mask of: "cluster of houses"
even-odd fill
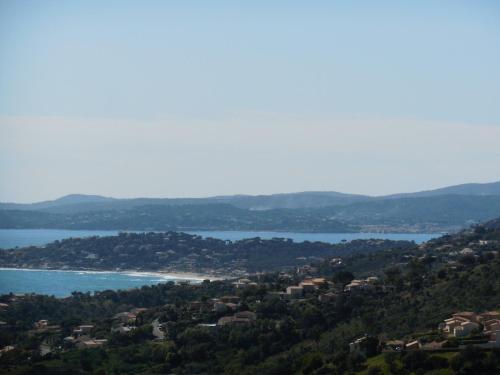
[[[216,298],[212,299],[211,301],[213,304],[213,311],[219,313],[224,313],[230,311],[235,311],[238,307],[240,302],[240,298],[237,296],[222,296],[224,297]]]
[[[297,285],[287,287],[284,296],[291,298],[300,298],[309,292],[314,291],[318,289],[322,286],[326,284],[326,280],[323,278],[312,278],[310,279],[306,279],[301,282]]]
[[[220,318],[217,323],[217,326],[240,325],[247,325],[253,323],[257,317],[255,313],[251,311],[240,311],[242,312],[237,312],[230,316],[225,316]]]
[[[309,295],[315,291],[322,290],[318,295],[318,300],[321,302],[333,302],[340,294],[358,291],[375,291],[384,287],[379,283],[379,277],[371,276],[364,279],[354,279],[344,287],[341,285],[328,281],[324,278],[307,278],[305,279],[297,285],[292,285],[287,287],[285,292],[268,292],[268,294],[277,296],[286,300],[300,299]]]
[[[456,249],[458,248],[452,244],[445,244],[435,248],[435,250],[439,252],[443,255],[448,258],[447,263],[452,266],[457,263],[460,258],[469,257],[478,258],[482,254],[490,254],[496,257],[499,255],[498,248],[500,241],[492,240],[481,240],[477,241],[470,242],[460,249]],[[420,249],[425,249],[429,246],[432,246],[427,243],[420,244]]]
[[[113,324],[110,332],[127,333],[135,329],[137,321],[137,316],[142,312],[146,311],[146,308],[135,308],[130,311],[123,312],[115,314],[113,318]]]
[[[234,314],[225,316],[219,318],[215,326],[241,325],[252,324],[256,319],[256,313],[249,311],[241,311],[239,312],[235,312]],[[232,296],[224,296],[217,299],[212,299],[213,305],[213,311],[218,313],[222,313],[233,312],[237,310],[240,305],[240,298],[237,296]]]
[[[345,286],[344,290],[345,292],[349,292],[361,290],[375,290],[376,288],[379,283],[379,281],[378,277],[372,276],[365,279],[355,279]]]
[[[479,334],[489,339],[488,343],[493,346],[500,346],[500,312],[494,311],[490,311],[478,314],[470,311],[454,313],[452,316],[440,324],[438,328],[446,335],[450,337],[462,338],[475,333]]]
[[[72,335],[64,338],[64,343],[66,347],[75,347],[79,349],[89,348],[93,348],[105,345],[108,341],[105,339],[98,339],[93,337],[94,325],[86,324],[88,325],[80,325],[73,329]],[[147,310],[146,308],[134,308],[133,310],[118,313],[113,316],[113,321],[111,329],[111,332],[116,332],[125,334],[134,330],[137,326],[137,318],[139,314]]]
[[[408,341],[398,340],[380,341],[377,339],[375,339],[378,348],[385,352],[399,352],[404,351],[417,350],[422,349],[422,346],[418,340]],[[367,351],[368,343],[370,339],[368,336],[364,336],[357,339],[349,344],[349,350],[351,353],[356,352],[365,355]]]
[[[234,325],[243,325],[253,323],[256,319],[256,313],[249,311],[244,311],[236,312],[240,306],[240,297],[232,295],[227,295],[219,298],[213,298],[205,303],[201,301],[194,301],[189,303],[189,309],[192,311],[199,311],[206,307],[209,308],[211,303],[211,310],[216,313],[221,314],[231,314],[229,315],[224,315],[218,319],[217,323],[202,323],[197,325],[207,327],[227,326]],[[242,279],[239,280],[237,285],[249,285],[251,280]]]
[[[255,282],[250,281],[252,280],[245,278],[243,278],[236,281],[231,284],[237,289],[244,289],[250,287],[255,287],[259,285]]]
[[[94,328],[94,325],[81,325],[74,328],[71,336],[66,337],[63,339],[65,347],[75,347],[79,349],[94,348],[102,346],[107,343],[107,339],[98,339],[93,337],[92,332]]]
[[[472,346],[485,349],[500,348],[500,312],[494,311],[489,311],[482,313],[478,313],[467,311],[463,311],[454,314],[443,322],[439,324],[438,329],[446,338],[440,341],[422,342],[419,340],[398,340],[382,341],[378,343],[382,351],[403,351],[418,350],[431,351],[448,350],[451,348],[461,350],[471,343],[469,339],[473,336]],[[366,336],[357,339],[349,344],[350,352],[364,353],[366,349],[366,344],[369,338]],[[450,339],[459,339],[454,346],[446,345]]]

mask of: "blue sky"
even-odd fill
[[[69,193],[93,193],[118,196],[199,196],[236,193],[266,193],[305,190],[336,190],[373,194],[415,190],[463,182],[500,180],[500,139],[496,140],[500,123],[500,3],[492,1],[344,1],[252,1],[12,1],[0,0],[0,171],[3,176],[0,200],[27,201],[50,198]],[[159,141],[169,147],[152,146]]]

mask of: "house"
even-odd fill
[[[455,328],[459,326],[463,323],[468,321],[470,321],[464,318],[458,317],[456,318],[450,318],[445,320],[444,323],[440,324],[440,328],[444,333],[449,334],[453,334]]]
[[[453,318],[458,318],[465,319],[471,321],[477,321],[478,317],[476,313],[468,311],[462,311],[464,312],[459,312],[452,315]]]
[[[246,278],[242,278],[237,281],[232,283],[235,288],[238,289],[243,289],[251,286],[256,283],[252,283],[251,280],[250,280]]]
[[[439,325],[439,329],[450,336],[459,337],[464,337],[469,335],[476,331],[481,331],[486,335],[492,336],[493,333],[500,329],[500,319],[495,318],[500,318],[500,314],[494,311],[479,314],[469,311],[464,311],[453,314],[451,318],[447,319]]]
[[[327,292],[329,293],[320,294],[318,297],[318,301],[324,303],[333,302],[338,296],[339,295],[331,292]]]
[[[132,327],[128,326],[125,326],[122,324],[119,325],[111,328],[111,332],[116,332],[121,334],[125,334],[130,332],[137,328],[133,326]]]
[[[8,308],[9,306],[8,304],[4,303],[0,303],[0,310],[3,310]]]
[[[413,340],[415,341],[408,342],[405,346],[405,350],[419,350],[421,346],[419,341],[417,340]]]
[[[0,350],[0,357],[4,354],[10,351],[15,349],[15,347],[10,345],[6,346],[1,349]]]
[[[48,320],[39,320],[37,323],[36,321],[34,325],[36,329],[43,329],[47,328],[48,324]]]
[[[228,316],[218,319],[217,326],[239,325],[246,325],[251,323],[253,322],[249,319],[245,318],[239,318],[235,316]]]
[[[327,283],[325,278],[312,278],[314,279],[310,280],[312,283],[318,287],[322,286]]]
[[[232,316],[226,316],[219,319],[217,323],[217,326],[240,325],[245,325],[253,323],[256,319],[256,314],[250,311],[243,311],[241,312],[236,313]]]
[[[366,284],[365,280],[361,280],[355,279],[345,286],[345,291],[349,292],[352,291],[361,289],[365,287],[366,285]]]
[[[221,317],[217,322],[217,326],[224,326],[232,324],[234,320],[234,316],[224,316],[226,317]]]
[[[286,293],[291,296],[290,297],[294,298],[298,298],[302,297],[304,290],[302,286],[290,286],[286,288]]]
[[[481,314],[480,313],[477,319],[481,324],[482,322],[490,320],[500,320],[500,312],[494,311],[489,311]]]
[[[392,351],[400,351],[404,350],[405,346],[405,342],[400,340],[390,340],[392,341],[387,341],[385,344],[385,350]]]
[[[225,303],[232,303],[236,304],[239,303],[240,299],[238,296],[224,296],[220,298],[221,301]]]
[[[464,322],[462,323],[458,326],[453,329],[453,335],[456,337],[462,337],[470,335],[471,333],[480,329],[480,325],[476,322],[468,321],[469,322]]]
[[[483,326],[485,331],[495,332],[496,331],[500,331],[500,320],[498,319],[493,319],[489,320],[483,320],[482,323]]]
[[[135,313],[131,312],[122,312],[114,315],[113,319],[117,320],[122,323],[125,324],[135,324],[137,316]]]
[[[465,256],[469,255],[473,255],[476,253],[470,248],[465,248],[459,252],[460,254]]]
[[[92,340],[87,340],[79,342],[76,345],[78,349],[83,349],[100,347],[107,343],[107,340],[105,339],[90,339]]]
[[[238,312],[233,315],[238,318],[248,319],[252,321],[255,321],[257,317],[257,316],[254,312],[250,311],[241,311],[243,312]]]
[[[309,265],[305,265],[301,267],[298,267],[297,270],[297,274],[302,275],[304,275],[313,274],[317,272],[317,268]]]
[[[94,327],[94,325],[81,325],[79,326],[73,330],[73,336],[78,339],[79,338],[83,336],[89,336],[91,332]]]
[[[446,341],[439,342],[435,341],[431,341],[433,342],[427,343],[422,345],[422,350],[431,351],[442,349],[444,343],[446,343]]]
[[[317,285],[316,285],[311,281],[307,280],[299,283],[299,286],[302,287],[304,293],[305,292],[309,292],[313,291],[317,289]]]

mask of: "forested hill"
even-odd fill
[[[316,232],[355,232],[359,231],[410,232],[449,232],[500,216],[500,195],[445,195],[415,198],[400,198],[364,201],[342,205],[314,208],[255,210],[240,208],[225,203],[168,205],[154,204],[123,209],[105,210],[71,213],[55,213],[40,209],[35,211],[19,210],[0,210],[0,228],[35,228],[86,229],[182,231],[197,230],[254,230]]]
[[[138,198],[122,199],[93,195],[72,194],[53,200],[26,204],[14,203],[0,203],[0,209],[11,210],[44,211],[48,212],[70,214],[93,211],[126,210],[142,206],[157,205],[163,206],[170,205],[193,205],[216,204],[229,204],[235,207],[254,210],[265,210],[285,208],[289,209],[302,208],[313,208],[348,205],[354,203],[403,198],[416,198],[451,195],[474,196],[500,195],[500,181],[491,183],[471,183],[445,187],[437,189],[410,193],[404,193],[381,196],[373,196],[354,194],[349,194],[331,191],[310,191],[294,193],[287,193],[264,195],[232,195],[201,198]]]
[[[82,238],[73,238],[54,242],[41,247],[34,247],[6,250],[0,250],[0,267],[31,268],[114,270],[121,269],[148,271],[184,271],[223,276],[245,274],[251,272],[270,271],[299,266],[330,257],[359,253],[373,252],[391,248],[400,250],[414,248],[416,244],[406,241],[372,240],[359,240],[335,245],[318,242],[304,242],[298,243],[285,239],[264,240],[259,238],[250,239],[233,242],[176,232],[164,233],[121,233],[117,236]]]
[[[166,231],[173,230],[181,231],[200,230],[254,230],[316,232],[351,232],[360,230],[356,225],[346,224],[327,216],[317,216],[314,211],[292,210],[285,209],[262,211],[255,211],[238,208],[228,204],[205,204],[203,205],[154,205],[142,206],[124,210],[81,212],[74,214],[59,214],[40,211],[10,210],[0,210],[0,228],[47,228],[70,229],[99,229],[122,230]]]

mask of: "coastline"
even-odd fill
[[[204,274],[190,272],[172,271],[146,271],[129,269],[131,270],[107,270],[85,269],[65,269],[43,268],[27,268],[5,267],[0,267],[0,271],[10,271],[14,270],[18,271],[39,272],[47,271],[56,272],[81,273],[94,274],[108,274],[110,273],[127,275],[141,277],[149,277],[154,276],[162,278],[166,281],[173,280],[171,281],[180,280],[178,281],[187,280],[197,281],[199,282],[206,280],[214,281],[235,278],[228,276],[219,276]]]

